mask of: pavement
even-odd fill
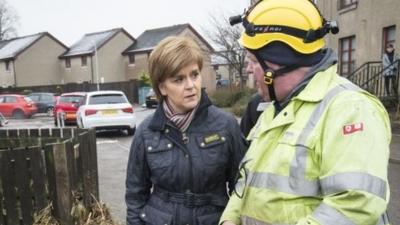
[[[391,121],[392,133],[392,140],[390,148],[391,149],[390,156],[390,163],[400,164],[400,120],[396,120],[392,119]]]

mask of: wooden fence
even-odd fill
[[[94,201],[93,196],[99,199],[97,162],[96,141],[95,130],[68,128],[51,128],[49,129],[34,129],[0,130],[0,225],[28,225],[33,223],[33,215],[51,203],[53,207],[53,214],[62,225],[72,225],[73,223],[70,213],[75,200],[79,196],[83,204],[87,209]]]

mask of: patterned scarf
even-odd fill
[[[173,108],[170,104],[166,98],[163,102],[163,108],[166,116],[181,132],[185,132],[189,126],[196,112],[199,105],[199,104],[192,110],[185,113],[176,113],[173,109]]]

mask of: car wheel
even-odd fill
[[[136,127],[132,128],[128,128],[127,131],[128,135],[130,136],[134,135]]]
[[[53,107],[50,107],[46,109],[46,113],[48,117],[49,115],[51,118],[54,114]]]
[[[24,119],[25,117],[25,115],[23,111],[19,109],[15,110],[14,110],[12,114],[12,117],[16,119]]]

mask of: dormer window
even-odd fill
[[[134,54],[130,54],[128,55],[129,59],[129,64],[135,64],[135,55]]]
[[[71,63],[70,58],[66,58],[65,61],[65,66],[66,68],[70,68],[71,67]]]
[[[358,0],[339,0],[338,3],[338,10],[347,9],[355,9],[357,6]]]
[[[87,57],[86,56],[82,56],[81,59],[81,66],[83,67],[87,66]]]
[[[6,61],[5,62],[5,69],[8,73],[10,70],[10,61],[8,60]]]

